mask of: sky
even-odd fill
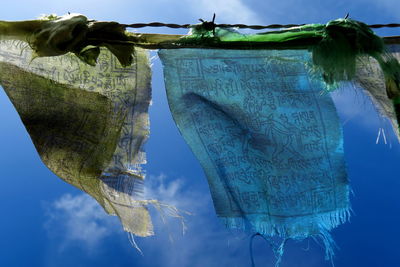
[[[0,177],[3,182],[0,194],[0,266],[138,266],[250,266],[248,235],[228,231],[218,220],[215,214],[207,182],[201,167],[182,138],[173,122],[166,100],[161,63],[155,56],[153,60],[153,103],[150,109],[151,134],[145,148],[147,153],[146,178],[148,191],[160,199],[192,213],[184,219],[187,230],[183,236],[181,221],[169,218],[165,224],[156,211],[152,210],[156,236],[147,238],[135,238],[144,255],[132,247],[117,218],[106,215],[98,204],[82,192],[59,179],[44,166],[18,116],[3,90],[0,90]],[[367,267],[384,266],[398,266],[400,223],[400,183],[397,167],[400,157],[400,146],[388,132],[389,144],[375,143],[379,127],[388,127],[388,123],[380,120],[370,103],[353,90],[334,92],[333,97],[339,114],[344,125],[345,156],[353,193],[351,199],[353,213],[350,221],[333,230],[332,234],[338,247],[334,261],[336,267],[359,266]],[[306,1],[232,0],[167,1],[163,0],[144,1],[102,0],[79,1],[15,0],[2,5],[0,12],[0,20],[16,20],[33,19],[43,14],[83,13],[90,18],[125,23],[160,21],[178,23],[197,23],[199,18],[210,19],[215,11],[218,23],[246,23],[250,24],[291,23],[322,23],[350,14],[351,18],[369,23],[400,22],[400,6],[396,0],[347,0]],[[307,240],[302,242],[291,241],[287,244],[281,267],[316,267],[331,266],[330,262],[325,261],[323,248],[316,242]],[[266,243],[259,238],[253,243],[256,266],[272,266],[274,262],[273,254]],[[185,33],[185,31],[160,28],[144,28],[140,32],[175,33]],[[387,29],[376,32],[381,35],[400,35],[399,29]]]

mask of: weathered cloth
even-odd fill
[[[25,42],[15,41],[0,41],[0,82],[19,114],[41,158],[48,168],[62,179],[86,192],[96,199],[108,213],[118,215],[121,220],[125,230],[139,236],[152,235],[152,226],[146,206],[139,201],[144,179],[140,166],[146,160],[142,147],[149,133],[148,108],[151,98],[149,62],[147,52],[141,49],[135,49],[133,66],[123,68],[117,59],[107,49],[102,49],[96,66],[90,66],[71,54],[59,56],[32,59],[32,50]]]
[[[349,213],[349,188],[343,155],[342,131],[335,107],[328,93],[323,93],[325,86],[320,75],[312,71],[310,52],[303,50],[226,50],[181,49],[177,50],[160,50],[159,55],[163,63],[168,100],[173,117],[182,135],[200,162],[207,176],[216,212],[229,228],[245,229],[265,235],[299,239],[320,235],[329,247],[330,238],[328,231],[347,220]]]
[[[370,57],[364,57],[359,60],[357,66],[357,71],[355,81],[356,84],[363,88],[365,93],[369,96],[377,110],[380,115],[384,118],[388,119],[399,142],[400,140],[400,134],[395,107],[393,103],[393,100],[389,98],[387,93],[385,77],[379,64],[376,60]],[[393,58],[400,60],[400,45],[388,45],[386,48]]]

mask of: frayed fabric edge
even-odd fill
[[[263,220],[256,220],[261,215],[248,215],[244,218],[240,217],[219,217],[228,229],[243,230],[261,235],[265,240],[269,242],[276,258],[276,267],[280,266],[280,263],[284,252],[284,248],[286,241],[291,239],[300,241],[310,237],[319,244],[318,240],[322,241],[323,246],[325,250],[325,260],[331,261],[333,267],[333,258],[337,247],[330,233],[331,230],[339,225],[349,221],[351,214],[351,208],[343,208],[337,210],[313,215],[293,217],[284,219],[264,216]],[[277,237],[283,240],[279,246],[273,246],[270,241],[273,237]]]

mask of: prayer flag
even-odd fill
[[[136,48],[132,56],[134,63],[129,67],[123,67],[115,56],[106,49],[102,49],[95,66],[88,65],[72,54],[49,57],[32,58],[33,50],[23,41],[0,41],[0,82],[19,114],[42,160],[50,170],[62,179],[86,192],[96,199],[108,213],[117,215],[121,220],[125,230],[139,236],[147,236],[153,233],[151,221],[145,203],[140,201],[140,194],[142,190],[144,177],[140,165],[146,162],[142,146],[149,133],[148,108],[151,98],[150,76],[151,77],[147,50]]]
[[[247,230],[269,236],[279,236],[285,239],[302,239],[312,236],[321,236],[326,245],[328,257],[332,253],[330,246],[332,241],[329,235],[330,230],[347,220],[349,216],[349,188],[344,159],[342,130],[336,110],[322,77],[315,72],[310,52],[306,50],[229,50],[207,49],[171,49],[158,52],[163,63],[168,100],[173,117],[182,135],[200,162],[207,176],[215,208],[217,214],[229,228]]]

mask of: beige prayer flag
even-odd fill
[[[102,49],[95,66],[90,66],[71,53],[59,56],[32,58],[33,52],[27,43],[20,41],[0,41],[0,83],[16,108],[42,160],[50,170],[62,179],[86,192],[96,199],[109,214],[115,214],[120,218],[125,230],[139,236],[153,235],[153,230],[146,204],[141,198],[144,177],[140,165],[146,162],[143,150],[143,145],[149,134],[148,108],[151,100],[150,71],[148,52],[138,48],[134,49],[132,66],[122,67],[116,57],[106,49]]]

